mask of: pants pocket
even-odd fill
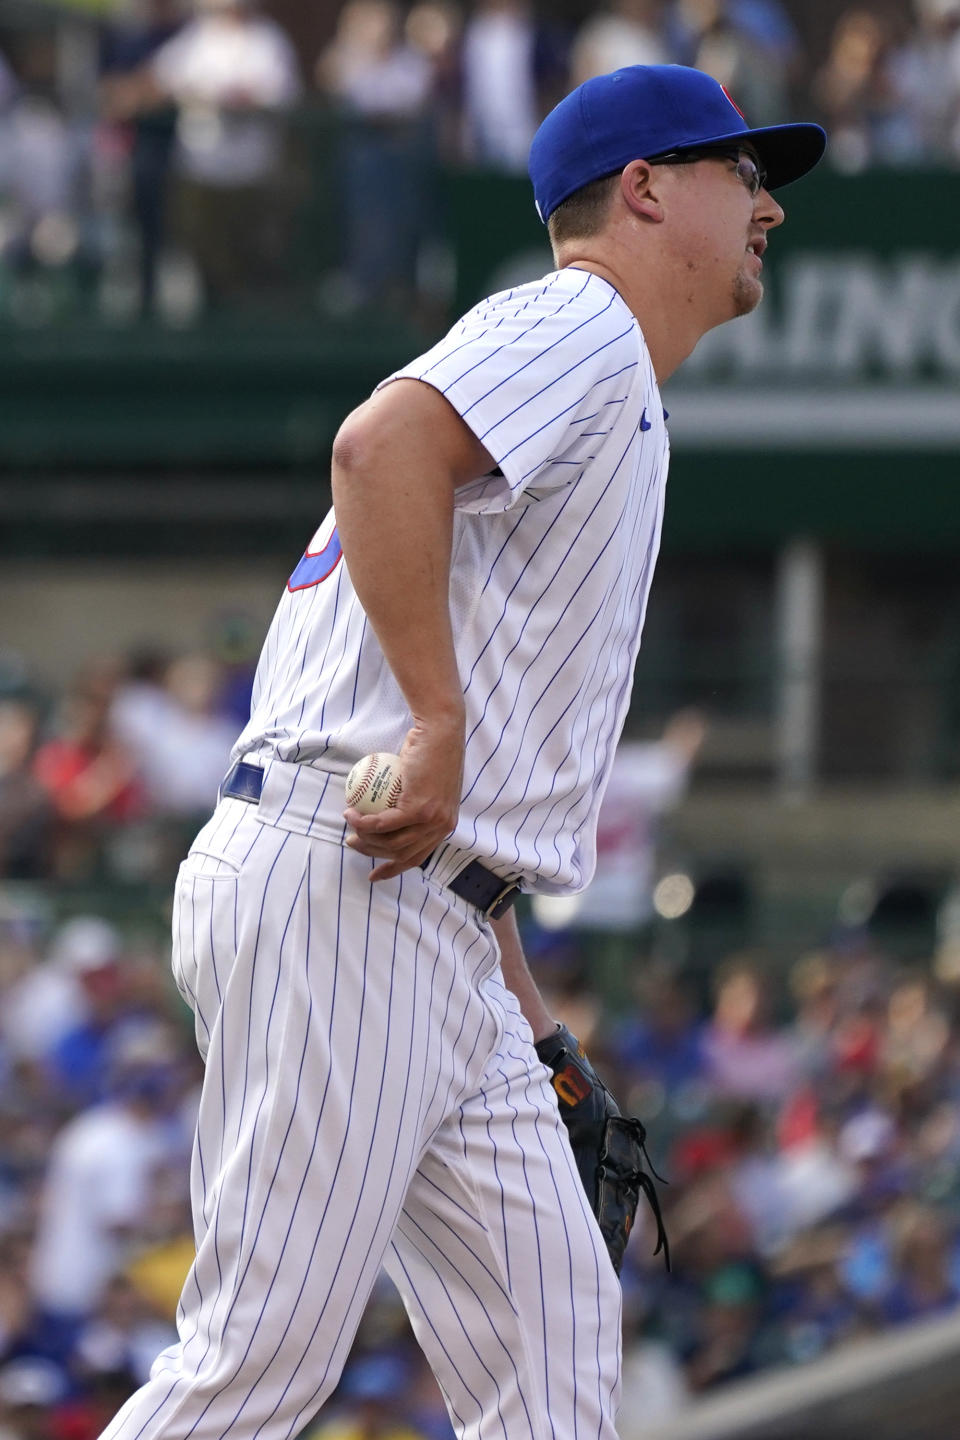
[[[171,965],[173,978],[180,995],[193,1012],[198,1047],[204,1060],[209,1047],[210,1034],[222,1004],[222,991],[233,965],[236,937],[236,895],[240,869],[228,858],[193,851],[180,868],[174,894]]]

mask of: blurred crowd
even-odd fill
[[[626,1282],[626,1407],[640,1415],[651,1382],[666,1398],[667,1414],[685,1396],[775,1365],[799,1364],[897,1325],[948,1313],[960,1303],[960,1016],[954,986],[938,982],[927,964],[909,968],[893,962],[865,933],[850,930],[794,962],[786,977],[777,977],[759,953],[728,955],[701,989],[684,972],[650,963],[636,967],[636,1003],[624,1021],[600,1027],[590,1043],[607,1059],[628,1106],[646,1118],[657,1163],[671,1183],[664,1193],[674,1269],[669,1278],[648,1261],[649,1230],[631,1245]]]
[[[43,880],[75,885],[98,881],[152,884],[171,883],[185,843],[212,809],[234,741],[248,718],[255,656],[250,647],[252,631],[244,617],[228,617],[210,649],[170,656],[151,649],[138,650],[121,660],[97,660],[84,665],[61,695],[48,695],[31,683],[13,657],[0,670],[0,877],[12,880]]]
[[[624,1267],[624,1431],[640,1434],[720,1384],[778,1365],[798,1365],[889,1328],[952,1311],[960,1302],[960,947],[955,930],[918,960],[851,912],[817,951],[778,960],[749,947],[750,935],[714,928],[708,954],[659,892],[651,862],[651,825],[681,794],[707,730],[702,715],[687,710],[672,718],[657,741],[624,745],[615,806],[604,817],[599,908],[522,910],[525,947],[549,1002],[579,1036],[626,1109],[645,1121],[671,1243],[672,1275],[651,1254],[655,1234],[643,1204]],[[4,1440],[90,1440],[173,1338],[176,1298],[190,1262],[189,1157],[200,1074],[190,1018],[171,981],[163,904],[184,845],[209,808],[250,700],[250,629],[234,618],[206,654],[135,653],[121,663],[87,665],[59,701],[42,703],[7,661],[0,705],[0,1437]],[[375,1293],[332,1406],[307,1432],[311,1440],[452,1440],[448,1418],[392,1288],[385,1279]]]
[[[314,279],[312,300],[334,313],[404,308],[414,294],[444,287],[438,166],[479,166],[520,175],[534,128],[569,86],[624,63],[677,62],[698,65],[725,83],[755,125],[797,116],[821,119],[831,135],[830,159],[845,172],[873,166],[956,165],[960,160],[960,0],[871,0],[827,9],[783,0],[612,0],[555,7],[526,0],[349,0],[330,11],[333,34],[317,55],[253,0],[131,0],[97,28],[91,44],[41,31],[0,32],[0,316],[36,325],[84,301],[114,321],[155,313],[176,324],[207,310],[299,296],[300,270]]]

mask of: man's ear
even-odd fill
[[[645,160],[637,159],[629,163],[621,173],[620,184],[622,197],[629,210],[639,218],[652,223],[661,223],[664,218],[661,189],[662,171]]]

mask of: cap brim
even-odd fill
[[[723,136],[716,136],[703,144],[731,141],[749,141],[755,149],[767,174],[766,187],[770,191],[799,179],[813,168],[823,156],[827,139],[826,134],[820,126],[812,123],[794,123],[735,132]]]

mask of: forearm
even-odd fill
[[[396,804],[384,812],[365,816],[350,808],[344,813],[352,832],[345,844],[382,863],[370,872],[371,881],[388,879],[425,860],[456,826],[462,789],[465,739],[465,706],[454,643],[449,597],[455,494],[457,486],[488,472],[492,460],[440,392],[414,379],[399,379],[378,392],[345,422],[334,445],[332,479],[338,534],[353,585],[411,714],[411,723],[400,750],[404,785]]]
[[[535,1043],[544,1039],[556,1030],[556,1022],[530,972],[523,952],[514,911],[510,910],[501,919],[490,921],[501,951],[501,967],[506,985],[516,995],[523,1013],[531,1027]]]

